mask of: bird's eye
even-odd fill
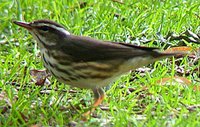
[[[50,29],[49,28],[48,26],[41,26],[39,29],[46,32]]]

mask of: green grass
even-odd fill
[[[80,8],[78,0],[71,1],[63,0],[62,1],[32,0],[23,1],[17,0],[1,0],[0,9],[0,93],[0,126],[28,126],[37,124],[39,126],[68,126],[72,121],[76,122],[76,126],[200,126],[200,108],[196,108],[192,111],[188,110],[186,106],[199,105],[200,99],[200,92],[192,90],[194,86],[199,84],[199,72],[194,70],[200,66],[200,62],[194,65],[189,65],[189,61],[186,57],[181,61],[186,70],[193,72],[184,76],[193,82],[188,86],[178,83],[172,83],[169,85],[161,85],[156,82],[164,77],[174,76],[178,74],[172,59],[169,59],[157,62],[148,66],[151,72],[145,72],[143,77],[141,73],[130,73],[122,77],[112,84],[106,93],[107,95],[102,105],[110,110],[102,110],[98,107],[94,113],[97,117],[91,117],[86,121],[81,121],[80,115],[91,106],[93,95],[90,90],[82,90],[77,88],[71,88],[67,85],[59,83],[53,78],[50,79],[51,83],[50,87],[42,86],[44,87],[36,86],[31,80],[32,78],[29,73],[31,69],[44,69],[40,59],[39,51],[35,42],[27,31],[13,24],[11,20],[24,20],[28,22],[38,19],[51,19],[64,25],[72,34],[79,35],[90,36],[97,39],[124,42],[129,42],[129,37],[142,37],[144,34],[147,38],[155,40],[159,38],[155,34],[159,32],[165,36],[170,32],[180,33],[188,29],[196,33],[200,31],[199,27],[200,4],[198,0],[180,1],[176,0],[170,1],[148,1],[144,0],[138,1],[128,0],[122,4],[108,0],[97,2],[98,1],[86,0],[86,7]],[[158,43],[157,44],[151,43],[145,44],[139,43],[142,45],[164,48]],[[53,89],[47,94],[41,94],[41,91],[47,89]],[[186,42],[189,45],[195,48],[200,46]],[[172,45],[176,45],[179,41],[172,41]],[[80,109],[75,110],[71,107],[80,107]],[[72,89],[77,93],[68,92]],[[114,15],[119,13],[119,18]],[[135,89],[131,92],[130,93],[130,89]]]

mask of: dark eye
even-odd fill
[[[49,27],[47,26],[41,26],[39,29],[46,32],[47,31],[49,30]]]

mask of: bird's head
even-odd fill
[[[64,38],[71,34],[61,25],[49,20],[37,20],[29,23],[17,21],[14,21],[12,22],[22,27],[27,29],[33,36],[37,41],[40,47],[51,46],[55,46]]]

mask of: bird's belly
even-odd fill
[[[51,57],[46,53],[42,52],[43,61],[44,65],[51,74],[60,82],[65,83],[71,86],[82,88],[86,88],[93,89],[91,88],[102,87],[108,85],[118,78],[120,76],[132,70],[150,63],[152,58],[146,58],[140,57],[128,60],[117,65],[104,63],[98,64],[100,63],[92,62],[74,63],[70,65],[60,64],[57,60],[52,57]]]
[[[60,82],[62,83],[66,83],[68,85],[81,88],[87,88],[92,89],[92,88],[105,86],[107,85],[114,80],[116,76],[114,76],[118,71],[116,66],[118,66],[119,65],[113,66],[113,64],[103,63],[89,62],[85,62],[73,63],[70,65],[60,64],[56,59],[51,56],[48,55],[47,51],[43,50],[45,51],[41,51],[42,56],[43,64],[48,71]]]
[[[80,81],[74,84],[78,84],[78,86],[76,87],[85,86],[81,88],[90,88],[99,87],[103,87],[112,83],[116,80],[121,76],[126,74],[132,70],[134,70],[140,67],[142,67],[151,63],[155,61],[156,60],[151,57],[136,57],[132,59],[130,59],[122,63],[118,68],[116,72],[114,72],[107,77],[106,77],[103,79],[86,79],[78,80]]]

